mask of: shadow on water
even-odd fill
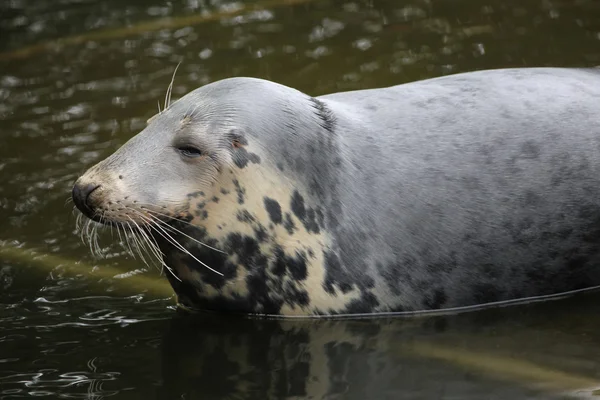
[[[597,384],[599,343],[598,337],[585,320],[596,313],[588,308],[599,295],[587,295],[551,305],[548,303],[450,316],[404,319],[301,321],[263,320],[218,318],[213,316],[177,317],[171,320],[163,341],[162,358],[164,386],[159,390],[160,399],[175,395],[182,398],[249,399],[282,398],[405,399],[499,399],[566,398],[581,389],[592,389],[579,392],[581,396],[589,395]],[[555,324],[556,320],[569,327],[565,330]],[[549,312],[555,319],[548,319]]]
[[[600,384],[599,294],[588,294],[565,300],[456,315],[423,318],[331,321],[286,321],[225,318],[209,315],[186,316],[174,311],[172,295],[163,277],[127,256],[121,247],[105,234],[101,241],[104,260],[94,260],[76,235],[70,205],[65,205],[72,183],[83,170],[102,159],[144,127],[164,95],[175,65],[182,60],[174,86],[174,99],[203,84],[230,76],[254,76],[274,80],[315,95],[336,91],[384,86],[461,71],[516,66],[600,66],[600,3],[596,0],[276,0],[237,1],[227,0],[165,2],[157,0],[0,0],[0,323],[0,399],[22,398],[227,399],[313,398],[318,399],[562,399],[563,393],[586,389],[582,396],[600,395],[592,389]],[[14,245],[38,249],[41,257],[11,251]]]
[[[196,399],[305,399],[559,399],[592,397],[598,382],[600,343],[590,318],[598,313],[598,295],[586,295],[553,304],[546,303],[450,316],[402,319],[343,320],[270,320],[165,313],[162,301],[137,301],[133,298],[90,297],[57,302],[42,300],[19,305],[14,311],[12,322],[3,317],[2,324],[12,324],[11,332],[1,336],[0,393],[2,398],[19,398],[26,395],[51,398]],[[20,359],[21,368],[10,367],[10,360]],[[145,319],[135,319],[142,312]]]

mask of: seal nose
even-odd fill
[[[72,197],[75,204],[78,209],[85,215],[90,218],[93,218],[95,212],[88,202],[90,194],[101,186],[100,185],[90,184],[84,185],[80,185],[76,183],[73,188],[72,193]]]

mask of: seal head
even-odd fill
[[[181,303],[189,307],[269,314],[304,314],[344,307],[350,297],[343,294],[334,302],[324,287],[323,250],[329,242],[323,209],[317,205],[320,199],[311,194],[326,185],[332,165],[323,154],[335,155],[335,119],[324,103],[297,91],[271,82],[248,78],[233,78],[207,85],[190,93],[150,120],[148,126],[109,157],[90,169],[74,183],[73,194],[75,204],[86,216],[98,222],[116,225],[136,233],[137,237],[163,256],[162,260]]]

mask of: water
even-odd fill
[[[593,0],[396,0],[379,1],[279,0],[242,2],[194,0],[171,2],[121,0],[2,0],[0,8],[0,248],[23,246],[49,256],[41,259],[0,256],[0,399],[34,396],[43,398],[208,399],[326,398],[331,399],[562,399],[563,393],[586,389],[581,395],[595,397],[594,386],[600,386],[600,347],[597,318],[600,296],[591,294],[569,300],[453,316],[399,320],[353,321],[268,321],[208,316],[186,317],[173,310],[174,300],[159,282],[165,283],[156,270],[144,270],[142,262],[130,258],[104,234],[101,241],[106,259],[93,259],[75,233],[71,204],[65,204],[74,179],[89,166],[107,156],[143,127],[162,101],[174,67],[181,61],[174,87],[174,99],[198,86],[225,77],[244,75],[271,79],[314,95],[337,91],[389,85],[468,70],[521,66],[600,66],[600,2]],[[139,275],[114,278],[117,272],[139,271]]]

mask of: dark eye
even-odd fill
[[[194,147],[190,146],[181,146],[183,147],[178,147],[177,149],[182,155],[186,157],[193,158],[199,157],[203,155],[202,151]]]

